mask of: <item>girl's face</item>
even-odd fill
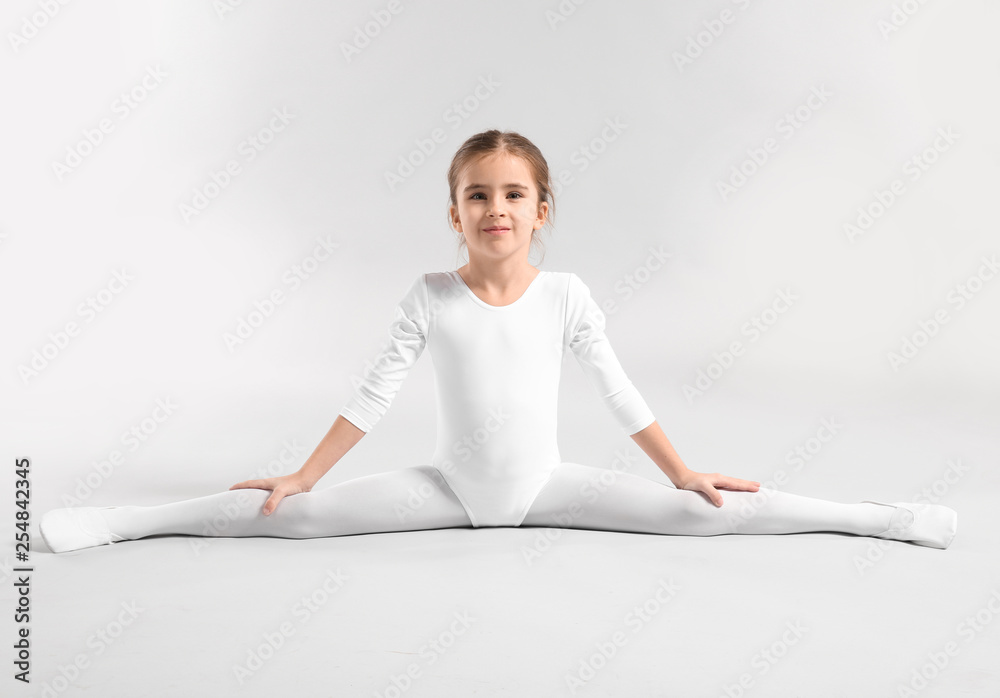
[[[502,154],[496,154],[479,158],[469,164],[461,178],[456,191],[457,206],[449,206],[449,213],[455,230],[464,234],[471,259],[477,257],[498,262],[505,259],[520,258],[526,263],[530,247],[532,233],[544,225],[548,207],[546,202],[539,203],[532,173],[527,163],[519,157]]]

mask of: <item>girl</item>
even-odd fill
[[[547,526],[678,535],[763,534],[833,531],[947,548],[956,533],[957,513],[944,506],[919,503],[839,503],[763,488],[757,482],[687,469],[622,368],[605,334],[605,318],[583,281],[575,273],[539,270],[528,263],[529,249],[548,220],[553,203],[548,165],[536,146],[518,133],[490,130],[472,136],[459,148],[447,172],[450,191],[449,222],[468,251],[468,263],[456,270],[418,275],[396,308],[388,339],[325,437],[297,472],[285,476],[239,482],[226,492],[157,506],[81,507],[48,511],[40,522],[41,535],[54,553],[162,534],[302,538],[471,526]],[[314,485],[385,415],[406,374],[427,346],[433,360],[437,393],[437,446],[429,463],[364,476],[313,492]],[[561,361],[568,348],[614,419],[673,483],[674,487],[634,474],[614,471],[611,486],[594,486],[611,471],[561,460],[556,441],[556,410]]]

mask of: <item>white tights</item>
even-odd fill
[[[887,530],[894,508],[868,503],[845,504],[763,488],[756,492],[720,491],[725,501],[717,508],[702,494],[681,489],[637,475],[562,462],[535,499],[521,525],[576,528],[671,535],[772,534],[829,531],[868,536]],[[102,510],[111,532],[129,540],[161,534],[238,537],[264,536],[296,539],[469,526],[473,525],[457,497],[432,466],[422,465],[355,478],[329,487],[285,497],[268,517],[260,513],[270,490],[241,489],[155,506],[122,506]]]

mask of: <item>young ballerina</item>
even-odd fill
[[[388,338],[361,383],[321,442],[297,472],[285,476],[239,482],[225,492],[156,506],[82,507],[50,510],[41,518],[40,531],[51,551],[60,552],[163,534],[203,536],[307,538],[456,527],[545,526],[677,535],[776,534],[827,531],[898,540],[947,549],[956,533],[957,513],[944,506],[919,503],[840,503],[763,488],[757,482],[687,469],[617,359],[605,333],[605,318],[583,281],[575,273],[539,270],[528,263],[529,248],[551,215],[552,198],[548,165],[537,148],[520,134],[490,130],[470,137],[458,150],[447,173],[450,190],[449,221],[468,251],[469,262],[458,270],[418,275],[396,308]],[[430,462],[353,479],[312,492],[315,485],[385,414],[406,375],[426,347],[433,360],[437,398],[437,445]],[[572,351],[589,381],[618,424],[668,477],[674,487],[632,473],[614,472],[610,487],[599,484],[609,470],[562,461],[556,442],[558,385],[565,351]]]

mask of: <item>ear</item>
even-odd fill
[[[549,208],[548,203],[543,201],[539,203],[536,214],[536,218],[533,228],[537,230],[544,226],[548,213]]]
[[[458,215],[458,211],[456,206],[450,204],[448,211],[450,220],[454,229],[459,233],[463,233],[460,219]]]

